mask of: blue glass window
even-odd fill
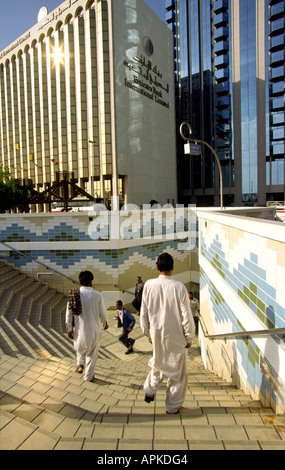
[[[271,166],[272,178],[271,184],[275,185],[278,184],[284,184],[284,158],[280,159],[276,159],[275,161],[273,161]],[[283,145],[283,155],[284,153],[284,143]]]
[[[253,202],[257,200],[258,187],[257,162],[257,103],[256,98],[257,94],[256,85],[256,32],[255,28],[256,22],[256,9],[252,7],[252,2],[245,0],[240,0],[240,46],[241,68],[241,117],[242,121],[241,126],[242,148],[242,186],[243,200]]]

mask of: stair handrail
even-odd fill
[[[123,288],[118,284],[117,284],[113,287],[117,287],[118,290],[122,293],[127,293],[132,295],[135,296],[135,293],[127,289]]]
[[[216,340],[239,339],[243,339],[247,341],[249,337],[258,336],[263,336],[267,335],[271,336],[276,335],[283,335],[283,341],[285,341],[285,328],[279,328],[259,330],[236,332],[217,334],[210,335],[207,330],[206,326],[202,317],[201,314],[198,314],[198,318],[200,322],[205,338],[209,339],[212,341]],[[18,250],[5,242],[1,241],[2,245],[31,260],[65,278],[78,285],[81,283],[68,276],[38,260]],[[106,286],[110,286],[115,287],[122,292],[127,292],[134,295],[134,293],[122,288],[116,284],[96,284],[94,285]]]
[[[38,260],[18,250],[5,242],[1,241],[0,243],[6,247],[27,258],[50,270],[63,277],[78,285],[81,285],[79,281],[77,281],[70,277],[53,268]],[[94,285],[99,286],[109,286],[116,287],[116,285],[112,284],[102,284],[94,283]]]
[[[201,314],[197,314],[203,331],[204,337],[212,341],[217,340],[224,340],[224,341],[236,339],[243,339],[247,342],[250,337],[266,336],[283,335],[283,341],[285,341],[285,328],[279,328],[259,330],[244,331],[238,332],[225,333],[213,334],[209,334]]]

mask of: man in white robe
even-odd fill
[[[191,341],[195,334],[195,326],[190,307],[188,293],[184,285],[171,277],[173,270],[173,258],[168,253],[162,253],[157,259],[158,278],[147,281],[144,287],[140,319],[140,324],[143,332],[149,339],[153,346],[153,357],[149,360],[150,371],[144,385],[145,399],[148,403],[154,400],[154,396],[160,385],[164,376],[168,378],[166,398],[166,411],[170,414],[178,413],[184,401],[187,388],[187,362],[188,350],[191,346]]]
[[[103,324],[104,330],[108,329],[108,318],[102,295],[97,291],[92,288],[93,274],[89,271],[82,271],[79,276],[79,280],[81,285],[80,290],[80,296],[82,311],[80,315],[72,315],[69,310],[68,305],[66,311],[66,320],[67,334],[69,338],[74,340],[74,348],[76,352],[77,360],[77,371],[82,373],[85,368],[84,381],[94,381],[94,373],[98,356],[101,336],[100,323]]]

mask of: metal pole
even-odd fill
[[[195,139],[190,139],[183,134],[183,126],[186,125],[191,135],[192,131],[191,127],[187,122],[183,122],[180,126],[180,134],[185,141],[190,142],[202,144],[206,146],[211,150],[214,155],[218,165],[220,181],[220,205],[222,210],[223,208],[223,182],[221,165],[218,157],[215,151],[207,142]]]
[[[189,139],[193,142],[195,142],[200,143],[205,145],[211,150],[214,155],[218,165],[220,180],[220,204],[222,210],[223,208],[223,186],[222,171],[220,162],[218,157],[216,153],[212,147],[206,142],[197,140]]]

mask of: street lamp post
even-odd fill
[[[183,132],[183,127],[185,126],[188,128],[189,134],[192,134],[192,129],[188,122],[183,122],[180,126],[180,134],[183,139],[188,143],[192,142],[196,144],[202,144],[209,148],[212,152],[215,157],[216,160],[218,165],[220,180],[220,206],[222,210],[223,208],[223,182],[221,165],[218,157],[215,151],[207,142],[195,139],[191,139],[185,136]],[[186,150],[188,151],[186,152],[190,154],[190,151]]]

